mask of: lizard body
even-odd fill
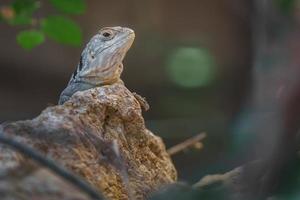
[[[123,68],[122,62],[127,52],[131,46],[134,40],[135,36],[134,31],[128,28],[122,27],[107,27],[100,30],[89,42],[84,49],[81,55],[80,61],[76,70],[73,74],[67,86],[63,91],[60,96],[58,104],[62,104],[68,100],[72,95],[78,91],[81,91],[101,86],[115,83],[121,81],[120,76],[122,72]]]

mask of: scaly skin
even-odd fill
[[[80,61],[76,70],[73,74],[67,86],[63,91],[60,96],[59,100],[59,104],[62,104],[68,100],[69,100],[72,95],[78,91],[81,91],[101,86],[115,83],[121,81],[120,76],[122,72],[123,68],[122,62],[127,52],[131,46],[134,40],[135,36],[134,31],[128,28],[120,27],[107,27],[100,30],[99,33],[94,36],[93,37],[86,46],[81,55]]]

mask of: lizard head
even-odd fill
[[[105,84],[109,84],[119,80],[120,76],[122,72],[123,68],[122,62],[127,52],[131,46],[134,40],[135,36],[134,31],[128,28],[122,27],[107,27],[100,30],[89,42],[86,46],[81,55],[80,62],[76,70],[73,75],[73,78],[78,81],[86,82],[90,84],[96,85]]]

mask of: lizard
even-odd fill
[[[107,27],[103,28],[95,35],[91,39],[83,50],[81,54],[80,60],[76,70],[73,73],[66,88],[61,93],[58,104],[63,104],[70,99],[71,96],[78,91],[82,91],[101,86],[113,84],[119,82],[123,84],[123,82],[120,77],[123,70],[123,64],[122,62],[127,52],[130,48],[135,38],[135,33],[132,29],[124,27],[117,26],[115,27]],[[144,110],[148,110],[149,106],[145,99],[134,92],[133,94]]]

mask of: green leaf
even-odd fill
[[[32,0],[15,0],[12,4],[12,6],[15,11],[17,15],[20,14],[26,15],[30,15],[40,7],[40,5],[38,1]]]
[[[59,10],[68,14],[80,14],[84,13],[86,9],[86,5],[84,0],[50,0],[53,6]]]
[[[82,33],[80,28],[77,24],[77,23],[65,17],[61,16],[50,16],[41,21],[43,22],[41,24],[42,29],[46,34],[48,37],[60,43],[69,45],[74,46],[80,46],[82,42]]]
[[[41,31],[31,30],[21,31],[17,36],[17,40],[18,44],[24,48],[25,49],[30,50],[35,47],[39,45],[44,42],[44,35]]]
[[[12,18],[6,20],[8,24],[13,25],[28,25],[32,23],[32,16],[33,12],[37,10],[39,7],[39,2],[38,2],[34,0],[15,0],[12,4],[12,9],[14,10],[15,16]]]
[[[11,25],[27,25],[31,24],[32,20],[32,18],[30,16],[22,14],[18,15],[16,15],[16,16],[10,19],[7,19],[7,23]]]

